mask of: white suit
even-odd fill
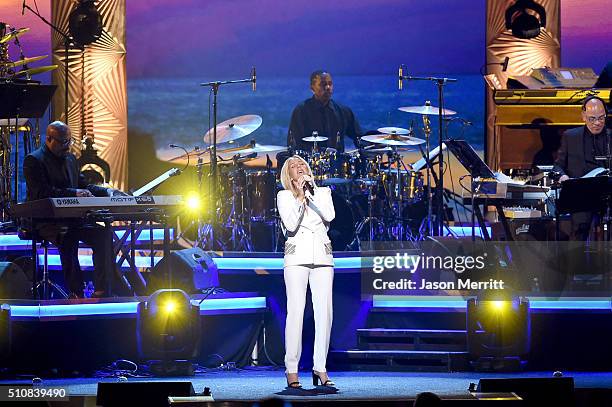
[[[319,372],[326,372],[326,361],[331,331],[332,315],[333,260],[331,243],[327,235],[328,228],[335,215],[330,189],[315,187],[314,197],[308,193],[304,204],[298,201],[290,190],[281,190],[277,196],[277,205],[287,239],[285,244],[284,271],[287,299],[287,316],[285,334],[285,343],[286,347],[285,362],[287,373],[297,373],[301,350],[302,328],[307,286],[310,282],[315,323],[314,365],[313,369]]]

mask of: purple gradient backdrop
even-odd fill
[[[483,59],[484,19],[484,1],[448,0],[413,1],[399,0],[336,0],[292,0],[231,0],[149,0],[127,2],[128,72],[130,78],[149,76],[198,76],[237,75],[247,73],[250,65],[256,65],[261,75],[304,75],[316,67],[325,66],[338,75],[386,74],[400,63],[407,63],[413,72],[476,73]],[[564,66],[589,66],[598,71],[612,56],[612,29],[609,18],[610,0],[562,0],[562,61]],[[31,31],[22,39],[27,56],[50,53],[49,29],[28,11],[21,16],[21,0],[1,0],[0,5],[0,20],[19,27],[31,27]],[[48,18],[50,13],[50,1],[38,0],[37,4],[42,14]],[[28,0],[28,5],[34,8],[34,0]]]

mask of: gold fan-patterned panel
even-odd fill
[[[487,0],[486,9],[486,62],[494,65],[488,65],[486,70],[490,74],[495,75],[497,82],[505,86],[509,75],[529,75],[532,69],[546,66],[553,67],[558,67],[560,63],[560,0],[534,0],[546,10],[546,26],[537,38],[527,39],[520,39],[513,36],[511,32],[505,25],[505,11],[517,1],[515,0]],[[499,162],[499,139],[496,139],[495,123],[496,117],[496,107],[493,101],[493,91],[487,86],[486,91],[487,99],[486,108],[487,148],[487,163],[497,170]],[[507,56],[509,60],[507,72],[502,72],[500,64]]]
[[[125,30],[125,0],[97,0],[95,5],[102,18],[103,34],[95,43],[85,46],[83,50],[69,49],[68,74],[68,119],[64,112],[64,44],[63,37],[56,33],[52,34],[52,40],[54,63],[61,65],[53,74],[53,83],[59,86],[53,101],[53,115],[55,119],[66,121],[70,126],[76,141],[74,148],[77,156],[80,152],[82,138],[86,136],[93,137],[98,155],[109,163],[111,170],[111,185],[124,190],[127,186],[127,98]],[[52,22],[64,32],[68,32],[68,17],[77,3],[71,0],[52,0]],[[84,52],[84,64],[81,62]]]

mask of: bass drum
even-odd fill
[[[355,220],[352,208],[350,202],[337,193],[332,191],[332,197],[335,213],[335,218],[330,224],[328,235],[331,241],[332,247],[334,251],[345,251],[355,238]]]
[[[264,170],[262,171],[252,171],[247,174],[247,191],[249,199],[250,219],[253,221],[268,221],[272,220],[275,214],[276,188],[276,172],[272,170]]]

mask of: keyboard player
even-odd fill
[[[69,152],[73,140],[70,129],[64,122],[56,121],[47,126],[45,142],[41,147],[25,157],[23,167],[24,176],[26,181],[27,201],[56,197],[78,197],[126,195],[120,191],[95,185],[87,185],[84,176],[80,173],[75,155]],[[110,294],[110,279],[113,274],[114,264],[110,230],[94,223],[90,224],[80,219],[63,219],[53,223],[48,222],[36,224],[36,232],[40,238],[50,241],[58,248],[66,285],[72,298],[83,297],[83,275],[78,258],[79,241],[82,241],[93,248],[94,281],[94,297],[103,297]]]
[[[606,128],[607,109],[604,100],[595,96],[588,96],[582,104],[582,118],[584,122],[584,126],[568,130],[563,135],[560,148],[554,167],[556,172],[561,175],[559,180],[562,182],[570,178],[579,178],[599,167],[605,167],[605,162],[598,162],[596,158],[610,155],[612,151],[610,132]],[[598,220],[594,218],[595,214],[588,212],[579,212],[572,215],[572,233],[574,240],[587,240],[593,223]]]

